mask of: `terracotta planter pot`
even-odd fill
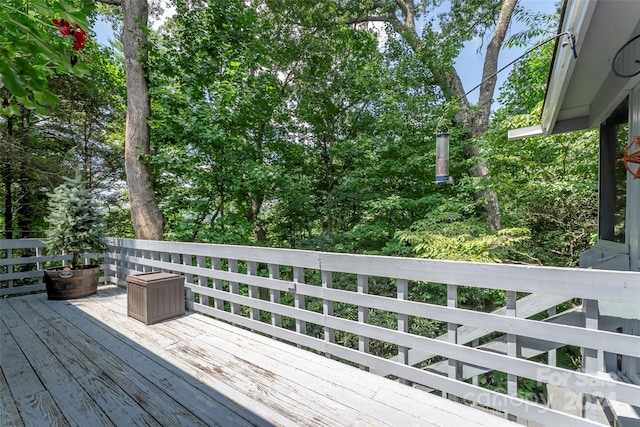
[[[80,298],[96,294],[100,271],[99,266],[95,265],[90,265],[86,266],[82,266],[74,270],[64,270],[64,266],[50,269],[45,269],[44,275],[47,293],[49,300],[63,300]]]

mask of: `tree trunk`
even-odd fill
[[[452,67],[435,77],[441,81],[442,89],[460,101],[460,107],[459,117],[464,126],[469,129],[474,137],[483,134],[487,128],[491,113],[491,105],[496,85],[496,77],[488,77],[497,71],[499,52],[501,48],[518,0],[503,0],[500,11],[484,60],[482,83],[477,108],[470,105],[464,87],[457,71]],[[416,31],[414,10],[415,10],[414,0],[395,0],[397,8],[392,14],[387,10],[388,3],[383,2],[377,3],[367,10],[372,15],[359,17],[350,21],[354,23],[369,21],[383,21],[388,23],[407,43],[415,53],[419,53],[424,47],[425,42]],[[487,189],[476,193],[476,199],[482,202],[482,207],[489,227],[494,231],[501,229],[500,212],[497,196],[493,190]],[[481,162],[468,171],[470,177],[484,178],[489,175],[488,167]],[[481,152],[480,148],[472,145],[467,149],[466,154],[467,159],[477,158]]]
[[[125,148],[125,166],[129,196],[132,223],[136,238],[141,239],[160,240],[162,236],[164,218],[156,202],[153,186],[151,169],[148,160],[150,153],[150,129],[147,121],[151,112],[146,71],[146,48],[147,38],[145,33],[148,20],[148,0],[122,0],[124,23],[121,39],[124,49],[126,76],[127,98],[126,135]]]
[[[13,208],[12,181],[11,153],[13,150],[13,123],[14,119],[11,117],[7,117],[7,137],[6,146],[0,151],[3,155],[2,176],[5,191],[4,198],[4,239],[13,239]]]

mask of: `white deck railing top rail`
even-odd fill
[[[547,425],[593,425],[609,400],[631,405],[640,403],[640,387],[603,374],[608,357],[640,358],[640,335],[606,331],[609,321],[598,313],[601,304],[620,304],[621,308],[640,301],[640,273],[475,263],[342,254],[266,248],[108,238],[109,250],[103,264],[104,280],[124,287],[128,274],[161,270],[185,275],[188,308],[367,369],[431,391],[436,390],[454,400],[492,408],[514,417],[529,419]],[[38,289],[39,284],[17,285],[24,278],[40,280],[37,271],[23,277],[17,266],[33,263],[40,269],[48,259],[39,254],[40,244],[33,239],[1,244],[8,255],[0,259],[0,292],[5,294]],[[504,296],[506,307],[487,313],[460,307],[461,287],[475,287]],[[547,386],[584,402],[580,417],[566,413],[541,392],[534,401],[523,398],[523,383]],[[424,281],[441,290],[443,301],[426,303],[413,294]],[[572,352],[579,370],[556,366],[556,349],[563,347],[582,349]],[[33,255],[14,257],[12,250],[31,248]]]

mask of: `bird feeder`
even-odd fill
[[[436,133],[436,174],[435,183],[449,183],[449,133]]]

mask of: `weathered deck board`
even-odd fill
[[[43,343],[29,326],[20,317],[13,307],[2,305],[2,311],[5,324],[16,343],[21,349],[29,364],[41,382],[46,388],[64,416],[71,424],[102,425],[113,425],[108,416],[85,391],[82,386],[76,380],[84,375],[81,371],[79,376],[71,375],[64,363],[59,360],[54,352]],[[66,354],[61,354],[61,358],[67,362]]]
[[[269,338],[193,313],[148,327],[126,316],[126,295],[117,288],[102,288],[96,297],[71,301],[48,301],[43,294],[1,300],[0,305],[2,334],[0,384],[3,426],[40,425],[138,425],[307,426],[395,426],[507,425],[506,420],[414,389]]]

